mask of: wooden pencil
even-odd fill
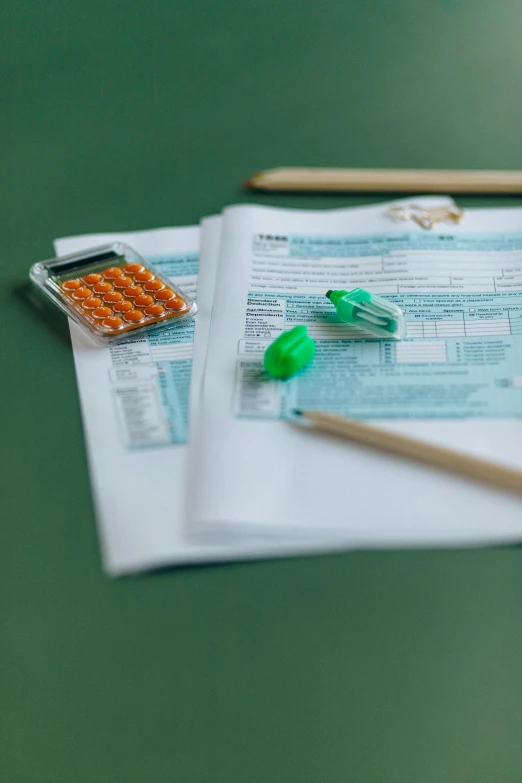
[[[246,188],[273,191],[349,192],[365,191],[374,192],[449,193],[522,193],[522,171],[466,170],[379,169],[305,168],[275,168],[255,174],[243,183]]]
[[[522,496],[522,471],[444,447],[435,445],[364,423],[340,417],[329,412],[306,411],[295,411],[296,415],[310,423],[317,429],[375,449],[436,467],[474,480]]]

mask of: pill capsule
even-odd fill
[[[144,293],[137,296],[134,301],[135,306],[140,307],[146,307],[150,305],[154,302],[154,298],[150,295]]]
[[[97,297],[90,297],[86,299],[82,302],[82,307],[89,310],[94,309],[98,307],[102,304],[102,300]]]
[[[152,304],[145,309],[145,314],[149,316],[158,317],[165,313],[165,309],[162,305],[155,303],[157,304]]]
[[[136,323],[142,320],[144,316],[142,311],[138,310],[133,310],[128,312],[124,315],[124,319],[129,322]]]
[[[80,287],[75,290],[72,295],[74,299],[81,300],[89,298],[91,295],[91,290],[88,288],[84,287]]]
[[[114,329],[119,328],[123,324],[123,320],[119,317],[115,316],[108,316],[103,320],[103,325],[109,328]]]
[[[277,378],[289,377],[295,374],[311,360],[315,353],[315,342],[308,336],[306,325],[299,325],[281,334],[266,350],[264,356],[264,367],[268,374]]]
[[[134,274],[144,269],[143,265],[139,263],[129,263],[124,267],[124,271],[128,274]]]
[[[115,303],[113,309],[115,312],[122,313],[128,312],[133,309],[133,304],[126,300]]]
[[[88,285],[93,285],[100,281],[102,278],[102,274],[92,273],[87,275],[83,278],[83,281]]]
[[[104,271],[104,277],[111,280],[119,277],[123,275],[123,271],[121,268],[117,267],[110,267]]]
[[[95,309],[92,314],[96,318],[103,319],[108,317],[112,315],[111,310],[109,307],[104,306],[100,306]]]
[[[130,298],[134,298],[143,293],[143,289],[139,286],[131,285],[126,288],[123,292],[126,297]]]
[[[165,287],[163,283],[160,280],[154,279],[145,283],[144,287],[146,291],[151,292],[157,292]]]
[[[101,281],[97,283],[96,283],[93,289],[95,293],[102,294],[104,294],[111,290],[112,290],[112,284],[106,281]]]
[[[156,292],[155,294],[155,298],[160,301],[166,301],[173,297],[174,296],[174,292],[172,289],[168,288],[164,288]]]
[[[114,303],[122,300],[123,299],[123,295],[122,293],[118,291],[112,290],[107,293],[104,297],[104,302],[109,303]]]
[[[63,289],[69,292],[71,292],[81,287],[81,282],[78,280],[70,280],[63,283],[62,286]]]
[[[113,280],[113,286],[118,289],[124,289],[132,284],[132,278],[128,276],[123,275]]]
[[[146,282],[151,280],[155,277],[149,270],[144,269],[134,274],[134,279],[138,282]]]
[[[175,295],[165,303],[165,307],[169,310],[179,311],[185,308],[185,301],[181,298]]]

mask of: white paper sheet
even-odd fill
[[[109,574],[118,575],[164,566],[199,562],[272,557],[297,552],[304,548],[329,549],[334,546],[324,542],[307,544],[299,540],[270,542],[242,536],[216,541],[190,541],[185,534],[185,514],[187,463],[187,445],[169,442],[169,408],[187,404],[186,365],[192,353],[192,343],[186,329],[183,343],[178,342],[176,330],[159,333],[151,342],[146,339],[130,341],[113,349],[94,344],[75,323],[70,322],[71,333],[93,492],[104,567]],[[56,253],[62,255],[117,240],[128,243],[149,260],[163,265],[163,271],[179,269],[186,274],[173,276],[172,280],[193,295],[196,289],[196,278],[193,268],[199,253],[199,228],[188,227],[137,232],[89,235],[59,239],[55,243]],[[219,246],[221,218],[208,218],[203,227],[205,253],[201,254],[193,362],[195,377],[190,400],[191,417],[197,422],[200,389],[206,352]],[[171,383],[161,393],[160,379],[169,376],[182,380],[179,390]],[[204,491],[195,475],[189,499]]]
[[[138,341],[134,355],[129,353],[128,361],[111,355],[111,349],[95,345],[76,324],[70,322],[71,333],[91,478],[104,565],[108,572],[115,575],[177,562],[189,562],[197,557],[198,552],[184,543],[182,531],[183,494],[186,472],[186,446],[168,443],[166,436],[166,418],[157,397],[158,362],[154,361],[146,341]],[[195,227],[177,229],[79,236],[56,240],[55,247],[57,254],[62,255],[117,240],[126,242],[148,258],[160,255],[199,255],[199,229]],[[136,417],[141,418],[142,444],[131,447],[126,418],[132,421],[134,408]],[[128,386],[137,399],[129,401],[127,417],[120,401]],[[194,292],[195,279],[183,281]],[[191,347],[190,343],[184,350],[190,359]]]
[[[230,208],[225,213],[204,388],[197,459],[198,478],[205,491],[195,497],[191,522],[202,534],[221,531],[285,536],[297,532],[322,536],[330,534],[362,546],[453,545],[515,541],[522,538],[522,503],[516,498],[440,472],[302,430],[278,418],[284,385],[261,377],[262,350],[281,330],[310,317],[309,296],[324,294],[324,288],[349,287],[347,280],[386,294],[388,284],[408,297],[418,323],[427,331],[421,342],[426,359],[418,356],[415,340],[403,342],[393,362],[409,366],[408,373],[430,383],[428,418],[376,420],[381,425],[514,465],[522,466],[522,407],[518,407],[522,372],[517,322],[522,286],[522,210],[470,210],[462,226],[440,226],[431,234],[413,224],[391,224],[384,205],[356,210],[312,213],[243,206]],[[368,235],[386,234],[397,240],[403,233],[413,238],[400,253],[387,254],[372,268],[379,250],[366,251],[361,259],[350,249],[348,261],[336,247],[357,234],[368,248]],[[472,382],[464,395],[458,376],[462,368],[480,365],[485,376],[498,359],[495,350],[512,375],[498,379],[498,395],[482,394],[482,384]],[[447,296],[447,315],[421,314],[429,292]],[[335,360],[322,386],[326,399],[339,403]],[[422,248],[422,242],[443,234],[447,252]],[[456,328],[474,331],[475,337],[456,340],[442,331]],[[449,357],[459,342],[459,351],[477,351],[480,359]],[[502,292],[516,294],[512,314],[506,301],[495,300]],[[447,387],[435,382],[437,367],[449,376]],[[319,341],[323,327],[312,317],[310,327]],[[371,351],[387,350],[382,343],[364,341]],[[320,393],[308,388],[309,400],[319,405]],[[344,327],[325,324],[342,340]],[[466,314],[456,315],[460,300],[466,301]],[[430,334],[434,321],[441,321],[441,333]],[[513,324],[509,339],[502,331],[506,321]],[[485,296],[487,315],[476,312]],[[371,388],[363,402],[367,403],[376,390]],[[288,385],[290,399],[295,399],[295,389]],[[372,364],[386,365],[385,355]],[[480,332],[486,319],[490,332]],[[288,295],[297,296],[289,309]],[[384,410],[382,398],[374,411]],[[474,291],[478,305],[471,306]],[[478,404],[483,415],[473,413]]]

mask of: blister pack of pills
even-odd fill
[[[132,248],[119,241],[82,252],[60,257],[33,265],[30,271],[30,278],[54,303],[78,324],[86,330],[96,342],[104,344],[134,337],[143,332],[158,329],[167,325],[171,327],[194,317],[197,309],[195,302],[182,291],[160,275]]]

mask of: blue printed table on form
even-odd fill
[[[127,447],[135,449],[162,445],[186,443],[188,434],[188,415],[194,322],[190,321],[174,328],[152,333],[141,338],[113,346],[110,350],[112,391],[116,407],[121,436]],[[191,297],[195,295],[199,258],[197,253],[186,254],[148,255],[146,259],[164,275],[174,279]]]
[[[258,236],[254,243],[249,304],[238,372],[236,413],[241,416],[286,416],[295,407],[323,409],[361,418],[409,418],[522,417],[522,234],[464,235],[402,233],[328,238]],[[401,342],[367,340],[349,325],[339,323],[331,305],[317,291],[319,287],[345,288],[364,287],[389,298],[404,310],[407,321],[407,339]],[[306,323],[318,346],[313,363],[296,377],[278,386],[263,376],[253,358],[275,335],[297,323]]]

